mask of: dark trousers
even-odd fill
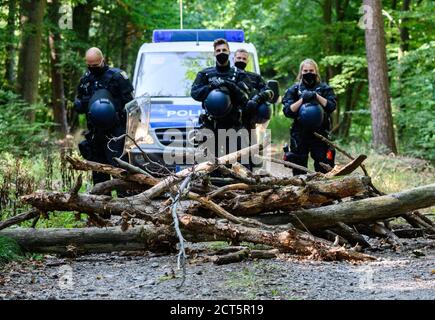
[[[113,158],[115,157],[119,158],[123,152],[125,139],[121,139],[117,141],[111,141],[109,145],[108,144],[110,138],[119,136],[125,133],[125,127],[121,126],[114,128],[110,133],[97,133],[93,135],[86,135],[86,140],[79,144],[79,148],[82,155],[87,160],[114,166],[119,166]],[[94,185],[111,179],[110,175],[108,174],[93,171],[92,174],[93,183]],[[122,160],[126,161],[125,155]]]
[[[309,153],[314,161],[314,167],[316,172],[326,173],[328,170],[321,166],[320,163],[326,164],[332,167],[335,165],[335,150],[309,132],[304,132],[295,130],[291,130],[291,134],[290,149],[294,156],[292,162],[302,166],[307,167]],[[297,169],[293,169],[293,175],[305,174],[305,172]],[[327,133],[319,133],[324,136],[327,137]]]

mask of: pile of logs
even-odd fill
[[[237,162],[245,153],[259,151],[259,144],[216,159],[215,163],[204,162],[162,178],[157,178],[145,171],[119,160],[119,168],[74,158],[67,158],[74,170],[96,171],[110,174],[114,179],[96,185],[89,192],[79,193],[82,182],[80,177],[71,192],[53,192],[41,191],[22,197],[24,203],[31,205],[34,209],[0,223],[0,235],[11,237],[17,240],[22,247],[30,251],[62,253],[69,252],[80,253],[134,250],[146,250],[158,252],[173,252],[178,247],[181,257],[186,257],[185,242],[226,241],[234,245],[214,262],[225,263],[251,258],[269,258],[281,253],[290,253],[325,260],[367,261],[375,258],[361,251],[372,246],[369,240],[373,237],[382,237],[394,247],[400,247],[400,238],[405,237],[433,236],[435,229],[433,222],[416,210],[435,205],[435,184],[428,185],[389,195],[381,194],[372,184],[369,176],[353,173],[366,157],[358,157],[345,166],[335,168],[327,174],[313,173],[308,170],[306,175],[294,177],[278,177],[270,175],[256,175]],[[88,215],[88,222],[95,227],[76,229],[37,229],[5,228],[23,221],[47,216],[47,212],[56,212],[71,211]],[[404,218],[412,227],[394,229],[389,222],[399,217]],[[130,196],[122,198],[110,196],[112,190],[129,192]],[[239,243],[251,243],[265,246],[265,250],[254,250]],[[290,167],[295,166],[291,163],[272,160]],[[113,216],[119,216],[118,223],[114,223]]]

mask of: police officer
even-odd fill
[[[290,152],[285,152],[284,159],[300,165],[306,167],[308,162],[308,154],[310,153],[314,161],[315,171],[324,173],[328,171],[319,163],[324,163],[334,167],[335,151],[318,138],[314,136],[313,131],[325,137],[328,137],[331,126],[330,114],[336,109],[336,98],[332,88],[321,81],[317,64],[313,59],[305,59],[300,65],[299,72],[297,78],[298,82],[289,88],[286,92],[282,102],[284,106],[283,111],[286,117],[294,119],[290,134],[291,138],[290,145]],[[293,171],[294,176],[305,172],[295,169]]]
[[[80,80],[74,105],[75,111],[82,114],[86,113],[88,131],[85,135],[86,140],[82,141],[79,145],[79,149],[82,155],[85,159],[97,162],[116,166],[117,164],[112,157],[121,157],[124,146],[124,139],[112,141],[108,147],[109,138],[120,136],[126,132],[126,113],[124,108],[125,104],[133,99],[133,87],[125,72],[116,68],[110,68],[106,63],[103,55],[100,49],[94,47],[87,50],[85,59],[88,67],[88,69]],[[102,173],[92,172],[93,183],[96,184],[110,179],[109,175]]]
[[[240,69],[245,71],[249,80],[247,84],[250,90],[250,96],[251,100],[255,101],[257,105],[257,110],[254,112],[244,114],[244,121],[250,129],[255,129],[256,122],[263,120],[270,120],[268,119],[259,119],[258,116],[261,118],[268,115],[263,112],[260,112],[264,110],[258,110],[259,106],[264,103],[272,103],[273,101],[274,95],[273,91],[269,88],[263,78],[259,74],[244,70],[249,62],[249,54],[246,49],[241,48],[237,49],[234,55],[234,64],[236,68]],[[270,113],[269,116],[270,119]]]
[[[250,90],[250,98],[252,102],[257,107],[251,111],[253,112],[245,112],[243,115],[243,122],[245,127],[250,131],[249,140],[250,145],[253,145],[257,143],[257,137],[254,131],[257,123],[265,123],[271,118],[271,111],[269,103],[272,103],[274,98],[274,93],[267,85],[263,78],[259,74],[245,70],[249,62],[249,55],[248,51],[242,48],[236,50],[234,57],[234,63],[235,67],[245,71],[249,80],[247,84]],[[251,170],[254,166],[254,162],[251,157],[250,161]]]
[[[203,127],[213,131],[215,140],[215,152],[214,156],[218,157],[222,155],[221,151],[223,146],[228,151],[228,142],[226,139],[226,145],[219,145],[218,133],[223,131],[221,129],[234,129],[237,131],[244,128],[246,129],[242,121],[242,114],[250,111],[248,107],[249,95],[249,88],[247,84],[249,79],[244,71],[234,67],[231,67],[229,59],[230,51],[228,43],[225,39],[220,38],[214,41],[214,55],[216,59],[216,66],[204,69],[198,73],[191,89],[191,94],[192,98],[203,103],[202,105],[206,112],[201,116],[200,121]],[[240,149],[242,143],[239,138],[231,137],[237,139],[237,149]],[[248,135],[246,130],[246,136],[241,139],[247,139]]]

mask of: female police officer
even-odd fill
[[[313,59],[307,59],[301,62],[297,79],[297,83],[287,89],[282,102],[284,106],[283,111],[286,117],[294,119],[290,134],[290,152],[286,152],[284,156],[285,160],[307,167],[309,152],[314,160],[314,166],[316,171],[325,173],[327,170],[319,163],[325,163],[332,167],[334,166],[335,151],[313,134],[315,132],[323,136],[327,137],[331,128],[330,114],[336,109],[336,98],[331,87],[321,81],[317,64]],[[292,171],[294,175],[305,173],[296,169]]]

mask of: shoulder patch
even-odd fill
[[[125,79],[128,80],[128,76],[126,72],[124,71],[120,71],[121,76]]]

